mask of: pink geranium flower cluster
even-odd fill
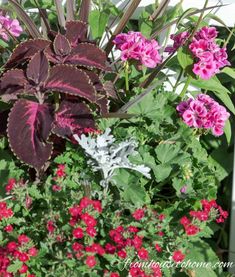
[[[217,36],[218,32],[217,32],[215,27],[207,27],[205,26],[198,31],[194,37],[192,42],[189,46],[189,48],[198,61],[194,64],[193,71],[195,74],[206,80],[210,79],[213,76],[223,67],[230,64],[227,59],[228,57],[226,52],[226,48],[222,48],[217,44],[215,40]]]
[[[9,39],[9,35],[11,35],[14,37],[19,37],[22,32],[23,31],[21,26],[20,25],[18,20],[16,19],[12,19],[8,16],[4,15],[0,12],[0,36],[3,40],[8,41]]]
[[[161,62],[161,57],[158,51],[160,48],[157,41],[153,39],[149,40],[143,36],[140,32],[135,32],[131,31],[126,34],[122,33],[116,36],[113,42],[116,46],[117,49],[121,50],[121,58],[123,61],[130,60],[137,60],[143,65],[150,68],[154,68],[158,64]]]
[[[177,107],[177,110],[181,116],[184,122],[190,127],[198,128],[211,129],[213,135],[218,136],[222,135],[226,120],[228,119],[230,115],[223,106],[220,105],[214,100],[209,96],[204,94],[199,94],[195,99],[191,99],[191,98],[186,101],[181,102]]]

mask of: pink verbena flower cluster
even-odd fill
[[[113,42],[116,46],[117,49],[121,50],[121,59],[124,61],[133,59],[138,61],[143,65],[150,68],[154,68],[158,64],[161,62],[161,57],[158,51],[160,48],[157,41],[153,39],[149,40],[143,36],[140,32],[135,32],[131,31],[126,34],[122,33],[116,36]]]
[[[22,32],[23,31],[21,26],[20,25],[18,20],[16,19],[11,19],[9,16],[5,15],[3,15],[0,11],[0,36],[3,40],[8,41],[9,39],[9,35],[11,35],[15,37],[19,37]]]
[[[190,33],[186,31],[175,35],[176,34],[173,34],[169,37],[173,40],[174,40],[173,46],[168,46],[165,48],[165,52],[168,52],[169,54],[173,53],[186,42],[187,38],[188,39],[190,35]]]
[[[176,108],[183,120],[189,127],[200,128],[211,129],[213,135],[218,136],[222,135],[226,120],[228,119],[230,115],[223,106],[220,105],[214,100],[209,96],[204,94],[199,94],[195,99],[191,99],[191,98],[186,101],[181,102]]]
[[[200,76],[203,79],[207,80],[214,76],[223,67],[230,64],[227,59],[228,58],[226,48],[222,48],[217,44],[215,40],[218,34],[218,33],[215,27],[207,27],[205,26],[198,31],[195,35],[192,42],[189,46],[189,48],[198,61],[194,64],[193,71],[196,75]]]

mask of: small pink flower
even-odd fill
[[[48,220],[46,226],[47,229],[50,234],[52,234],[55,230],[56,228],[54,222],[52,220]]]
[[[7,225],[4,229],[4,231],[9,232],[7,233],[11,233],[14,229],[12,225],[10,224],[11,225]]]
[[[208,41],[203,39],[199,39],[201,40],[194,40],[189,46],[189,48],[196,57],[200,57],[206,50],[207,52],[208,46]]]
[[[196,100],[194,100],[190,102],[190,109],[189,109],[184,112],[182,116],[186,124],[191,127],[201,128],[203,125],[203,118],[206,116],[207,112],[206,108],[203,105],[203,104]]]
[[[141,220],[145,215],[144,209],[139,209],[135,210],[135,211],[132,215],[134,219],[139,220]]]
[[[23,31],[20,25],[18,20],[16,19],[12,19],[8,16],[6,16],[1,13],[0,14],[0,36],[1,38],[7,41],[9,40],[9,32],[12,36],[16,37],[20,36],[20,35],[22,32]]]
[[[215,27],[209,27],[205,26],[203,27],[196,33],[195,38],[198,39],[204,39],[210,41],[212,41],[217,37],[218,33]]]
[[[165,52],[171,53],[170,54],[175,52],[178,48],[185,44],[186,40],[188,39],[190,35],[189,32],[186,31],[175,35],[173,34],[169,37],[173,40],[174,40],[173,46],[168,46],[165,48]]]
[[[88,256],[86,259],[85,264],[86,262],[86,264],[89,268],[93,268],[96,264],[97,263],[95,257],[93,256]]]
[[[176,250],[178,251],[174,251],[173,254],[172,258],[176,263],[181,262],[185,259],[185,255],[183,254],[181,250]]]
[[[193,71],[195,74],[200,76],[201,78],[205,80],[209,80],[215,73],[216,69],[216,65],[214,61],[213,60],[209,61],[205,61],[201,60],[199,62],[194,64]]]
[[[57,192],[62,190],[62,187],[58,185],[53,185],[52,188],[53,191]]]

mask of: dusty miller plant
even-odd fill
[[[128,156],[138,154],[135,150],[138,145],[136,141],[132,140],[127,140],[119,143],[115,143],[115,139],[113,135],[111,135],[111,131],[108,127],[104,133],[94,137],[82,135],[80,137],[77,135],[73,135],[83,149],[85,150],[86,155],[90,157],[88,164],[92,166],[92,167],[95,172],[100,170],[104,179],[99,183],[106,189],[108,189],[108,185],[115,173],[115,169],[125,168],[137,171],[144,175],[145,177],[150,178],[150,168],[143,165],[137,165],[130,162]]]

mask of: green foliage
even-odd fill
[[[190,67],[192,67],[194,61],[191,53],[188,47],[189,46],[187,46],[179,48],[178,53],[177,51],[177,56],[179,63],[183,69],[187,70]]]
[[[89,22],[91,29],[91,31],[93,39],[97,39],[102,37],[103,34],[109,18],[109,15],[104,12],[105,11],[94,10],[89,13]]]
[[[222,85],[216,77],[213,77],[209,80],[192,80],[192,85],[194,85],[205,90],[212,91],[232,113],[235,114],[235,108],[233,103],[230,97],[229,96],[230,92],[227,88]]]

